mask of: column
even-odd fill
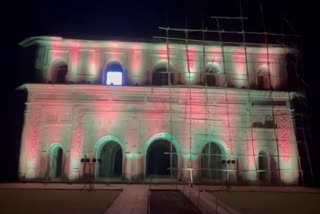
[[[25,118],[22,137],[20,157],[19,170],[19,178],[30,179],[38,178],[40,173],[40,163],[41,157],[39,137],[40,127],[40,118],[41,110],[37,108],[31,108],[28,104],[25,114]]]

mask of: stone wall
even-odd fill
[[[59,144],[63,150],[63,174],[62,181],[82,179],[84,172],[80,159],[84,157],[98,159],[98,151],[105,142],[112,141],[117,142],[121,147],[123,154],[122,179],[129,181],[140,181],[146,179],[146,157],[149,146],[157,139],[163,139],[171,142],[176,149],[178,157],[178,177],[184,179],[189,176],[184,169],[193,168],[193,174],[195,181],[201,181],[201,157],[204,146],[208,143],[214,143],[218,145],[225,160],[234,160],[235,164],[229,164],[226,175],[230,182],[243,183],[259,183],[259,153],[263,151],[268,154],[269,162],[268,182],[290,184],[297,184],[299,175],[298,155],[291,113],[289,106],[290,94],[286,92],[271,92],[240,89],[198,88],[184,88],[123,86],[73,85],[27,84],[23,86],[29,92],[23,132],[19,173],[21,178],[32,179],[45,179],[48,175],[49,157],[48,153],[52,145]],[[98,179],[98,170],[94,169],[90,173]]]

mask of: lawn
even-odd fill
[[[16,189],[4,189],[0,191],[0,214],[13,213],[69,213],[80,214],[85,213],[100,214],[104,212],[112,203],[122,190],[97,190],[96,192],[92,192],[76,190],[38,190]]]
[[[257,213],[263,214],[266,213],[278,214],[291,213],[289,214],[298,213],[320,213],[320,193],[294,192],[251,192],[239,191],[225,192],[219,191],[221,192],[210,192],[216,196],[227,204],[236,209],[242,213],[250,214]]]

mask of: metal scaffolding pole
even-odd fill
[[[185,106],[188,116],[184,117],[189,123],[189,167],[192,167],[191,157],[193,136],[192,135],[192,128],[193,118],[197,117],[196,112],[192,112],[193,83],[191,79],[190,60],[190,50],[189,45],[194,43],[202,46],[202,62],[203,70],[200,74],[200,78],[204,86],[205,96],[204,107],[205,111],[203,119],[200,114],[198,119],[204,121],[205,125],[205,134],[207,137],[209,130],[209,123],[216,120],[211,117],[209,107],[221,107],[223,103],[226,107],[221,115],[225,115],[227,119],[227,126],[230,130],[233,128],[249,128],[251,136],[249,141],[247,134],[245,139],[235,139],[231,133],[227,133],[227,138],[231,146],[230,155],[238,158],[243,155],[233,154],[233,143],[238,142],[245,141],[248,148],[251,146],[252,154],[244,155],[249,158],[253,157],[255,166],[255,171],[257,176],[260,171],[258,162],[260,155],[255,150],[254,140],[270,142],[276,143],[276,155],[269,154],[269,163],[272,157],[277,159],[278,168],[268,168],[267,172],[270,179],[275,169],[281,183],[281,174],[280,170],[291,170],[289,169],[280,169],[280,158],[285,156],[280,154],[279,144],[282,141],[278,139],[278,129],[273,126],[264,128],[272,128],[273,137],[264,137],[257,139],[254,134],[253,105],[251,89],[253,89],[250,82],[251,78],[249,67],[256,59],[252,58],[248,52],[248,45],[256,47],[258,44],[248,42],[247,35],[264,36],[264,47],[266,48],[267,80],[265,90],[268,95],[268,100],[270,103],[268,109],[271,109],[272,121],[276,121],[280,114],[276,105],[282,106],[278,103],[277,96],[273,90],[274,80],[281,77],[276,74],[272,75],[270,71],[271,67],[270,63],[280,63],[278,62],[271,62],[270,57],[276,54],[270,51],[269,36],[280,36],[284,38],[293,37],[298,38],[301,36],[281,33],[267,33],[266,29],[262,7],[260,2],[260,10],[263,22],[264,32],[246,32],[244,22],[249,18],[243,17],[242,4],[240,0],[240,17],[222,17],[218,16],[210,17],[216,20],[217,30],[208,30],[202,22],[202,29],[189,29],[187,17],[186,16],[185,28],[170,28],[167,22],[167,27],[158,27],[166,32],[166,37],[157,36],[153,38],[166,39],[167,55],[167,68],[170,98],[170,129],[173,134],[173,119],[174,115],[172,107],[172,90],[175,86],[172,85],[172,72],[170,68],[170,50],[174,52],[181,50],[179,46],[170,48],[169,41],[180,41],[184,42],[185,59],[182,56],[181,61],[186,59],[187,70],[177,73],[184,73],[188,80],[188,96],[184,102],[190,106]],[[247,94],[247,99],[245,103],[241,103],[241,105],[247,103],[249,111],[249,115],[244,113],[239,113],[240,116],[249,116],[250,120],[250,126],[243,124],[238,125],[231,123],[230,118],[232,113],[230,107],[231,102],[229,98],[230,93],[229,91],[228,76],[233,74],[230,72],[226,72],[226,63],[230,61],[225,56],[225,45],[238,45],[244,48],[244,60],[246,74],[233,78],[241,80],[246,78],[247,87],[245,87]],[[206,70],[207,50],[206,45],[219,45],[221,49],[220,53],[222,57],[218,61],[223,64],[223,71],[225,83],[223,85],[225,100],[221,103],[211,104],[209,101],[208,76],[216,74]],[[242,31],[225,31],[221,29],[220,20],[228,20],[241,21]],[[227,34],[234,34],[242,36],[242,42],[223,42],[223,35]],[[208,154],[200,154],[201,161],[203,156],[207,156],[209,175],[212,171],[211,163],[212,149],[209,144]],[[205,35],[211,33],[219,35],[219,42],[214,42],[206,39]],[[169,31],[184,32],[184,38],[169,37]],[[173,147],[171,138],[170,159],[171,176],[172,176],[173,160]],[[191,39],[190,34],[199,32],[203,34],[201,39]],[[235,177],[237,181],[237,174],[242,171],[251,171],[249,170],[242,170],[237,168],[232,171],[236,173]],[[279,45],[270,45],[273,47],[287,48],[284,43]],[[212,63],[217,61],[213,56]],[[308,160],[310,161],[308,150],[307,152]],[[310,162],[310,168],[312,172],[312,169]],[[205,168],[200,167],[203,171]],[[269,112],[265,114],[271,115]],[[177,61],[179,58],[175,58]]]

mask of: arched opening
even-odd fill
[[[205,85],[213,87],[218,85],[217,81],[217,77],[218,69],[216,66],[217,65],[211,65],[207,66],[207,67],[205,71],[204,81]]]
[[[66,78],[68,71],[68,65],[66,63],[62,62],[61,62],[53,65],[51,73],[51,82],[55,83],[59,83],[62,84],[67,82],[66,79]]]
[[[98,175],[101,178],[107,178],[118,177],[122,175],[122,168],[123,154],[121,146],[116,142],[114,141],[109,141],[111,142],[106,142],[102,147],[98,158],[100,158],[99,166]]]
[[[105,84],[108,85],[123,85],[123,69],[120,63],[117,62],[108,64],[105,70],[104,75]]]
[[[178,159],[176,149],[175,147],[170,141],[162,139],[157,139],[159,140],[154,140],[149,147],[147,151],[146,158],[146,176],[159,177],[173,176],[175,177],[177,176],[178,168],[177,170],[178,164]]]
[[[51,149],[50,156],[50,177],[53,178],[57,178],[61,177],[62,173],[63,154],[63,151],[61,147],[59,146],[55,146]]]
[[[223,178],[224,168],[225,168],[222,162],[224,155],[223,155],[221,150],[216,143],[210,142],[212,143],[208,143],[203,147],[201,157],[201,177],[203,178],[216,180],[221,181]]]
[[[269,89],[270,87],[270,83],[268,70],[264,68],[260,69],[259,70],[257,73],[257,89],[263,90],[264,89]]]
[[[211,73],[207,73],[206,76],[206,85],[209,86],[216,86],[216,78],[214,73],[210,72]]]
[[[259,181],[262,183],[268,183],[269,179],[269,159],[267,153],[263,151],[261,151],[259,152],[258,163],[258,171]]]
[[[169,82],[171,86],[172,85],[174,81],[174,77],[172,72],[169,68],[169,72],[167,68],[168,67],[163,67],[165,66],[157,68],[152,72],[152,85],[160,86],[161,85],[169,85]],[[169,79],[170,76],[170,81]]]
[[[257,88],[259,89],[263,89],[264,87],[264,79],[263,75],[258,75],[257,80]]]

